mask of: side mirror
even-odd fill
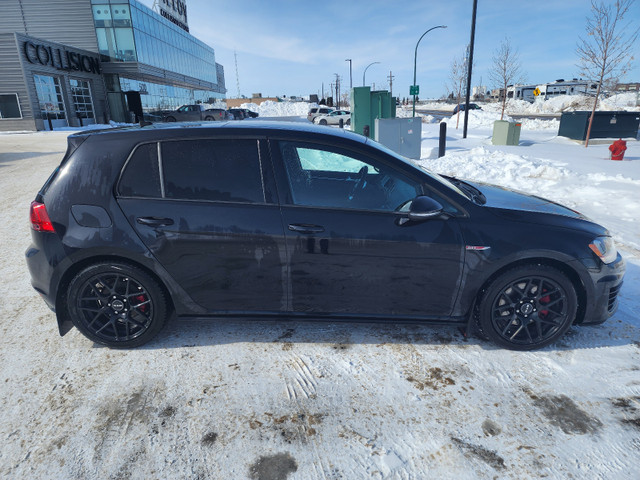
[[[440,203],[428,196],[417,196],[411,203],[408,214],[408,219],[414,221],[421,221],[441,215],[443,211],[443,207]]]

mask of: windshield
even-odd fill
[[[418,167],[431,178],[447,188],[450,189],[468,199],[473,200],[472,196],[464,191],[455,184],[446,178],[423,167]],[[410,166],[416,169],[416,165],[410,160],[385,146],[369,138],[367,142],[379,149]]]

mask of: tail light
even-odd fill
[[[47,232],[51,232],[56,233],[47,212],[44,204],[39,202],[33,201],[30,208],[30,219],[33,230],[38,231]]]

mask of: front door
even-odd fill
[[[289,261],[292,307],[295,313],[329,313],[349,315],[395,315],[407,317],[447,317],[451,312],[458,292],[463,266],[463,243],[457,220],[452,216],[417,223],[400,221],[411,200],[423,192],[421,181],[382,158],[370,158],[360,153],[329,146],[289,141],[281,141],[272,147],[283,202],[282,211]]]

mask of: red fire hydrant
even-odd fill
[[[624,154],[627,148],[626,145],[626,141],[620,139],[615,141],[610,145],[609,149],[611,153],[610,156],[611,160],[623,160]]]

